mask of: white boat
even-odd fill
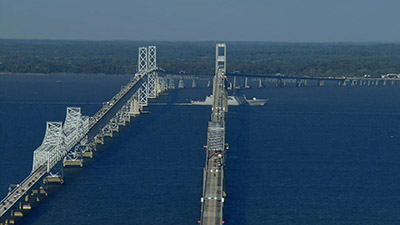
[[[228,104],[229,106],[248,105],[254,106],[259,105],[263,105],[269,100],[267,99],[256,99],[255,97],[252,99],[248,99],[244,96],[228,96]],[[191,105],[212,105],[213,103],[213,96],[211,95],[206,97],[204,101],[197,101],[191,100]]]
[[[248,104],[252,106],[264,105],[269,99],[258,99],[254,97],[252,99],[248,99],[245,97],[244,97]]]
[[[213,96],[211,95],[206,97],[204,101],[197,101],[191,100],[191,104],[194,105],[212,105],[213,103]],[[237,96],[228,96],[228,105],[234,106],[241,105],[236,97]]]
[[[204,101],[197,101],[191,100],[191,104],[194,105],[212,105],[213,102],[212,95],[208,96],[207,95]]]

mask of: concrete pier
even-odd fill
[[[83,167],[84,165],[84,163],[82,159],[78,160],[65,160],[63,163],[63,167],[72,166],[76,166]]]
[[[265,86],[262,84],[262,80],[260,78],[259,81],[258,88],[263,88]]]
[[[43,181],[44,184],[55,183],[63,184],[64,182],[63,178],[61,176],[57,175],[50,175],[46,177],[45,177]],[[38,191],[43,191],[43,192],[46,190],[41,189]]]
[[[105,131],[104,133],[104,137],[113,137],[113,132],[110,130],[112,129]]]
[[[184,81],[182,79],[179,81],[178,88],[181,89],[185,88]]]
[[[250,87],[250,85],[248,85],[248,77],[246,77],[245,80],[245,86],[244,87],[245,89],[249,89]]]

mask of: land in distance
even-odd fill
[[[214,71],[215,42],[179,42],[157,41],[152,42],[136,41],[77,41],[55,40],[11,40],[5,39],[0,41],[0,73],[56,74],[65,73],[100,74],[134,74],[137,69],[137,50],[139,46],[156,45],[158,53],[158,66],[173,74],[184,73],[194,75],[213,75]],[[227,63],[228,73],[236,73],[258,75],[268,75],[281,74],[291,76],[316,76],[321,77],[344,76],[358,76],[371,75],[371,77],[379,77],[383,74],[392,73],[400,73],[400,43],[285,43],[263,42],[227,42]]]

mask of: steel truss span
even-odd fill
[[[97,113],[91,117],[83,116],[79,107],[67,107],[66,117],[64,122],[47,122],[45,135],[42,144],[33,152],[33,164],[31,173],[20,183],[16,185],[0,203],[0,225],[10,224],[14,224],[15,220],[19,218],[29,211],[34,203],[38,203],[43,195],[47,195],[46,188],[46,184],[50,182],[58,182],[63,183],[63,174],[57,168],[62,162],[62,166],[83,166],[83,157],[92,157],[97,144],[104,144],[104,137],[108,136],[112,137],[114,132],[119,132],[119,126],[125,126],[127,122],[130,122],[130,118],[139,115],[142,111],[144,107],[148,105],[148,98],[155,98],[161,93],[172,87],[171,81],[164,77],[159,76],[156,57],[156,46],[139,47],[138,66],[138,72],[133,76],[128,84],[122,87],[120,91],[107,102],[104,103],[102,108]]]

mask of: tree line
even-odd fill
[[[170,42],[164,41],[152,42],[130,41],[74,41],[52,40],[0,40],[0,72],[21,73],[56,73],[115,74],[134,74],[137,69],[137,54],[139,46],[156,45],[158,65],[169,73],[203,74],[213,75],[214,71],[215,42]],[[400,44],[396,43],[284,43],[262,42],[227,42],[227,67],[229,73],[236,73],[260,75],[267,75],[278,74],[304,76],[362,76],[367,74],[375,77],[389,73],[400,73]]]

